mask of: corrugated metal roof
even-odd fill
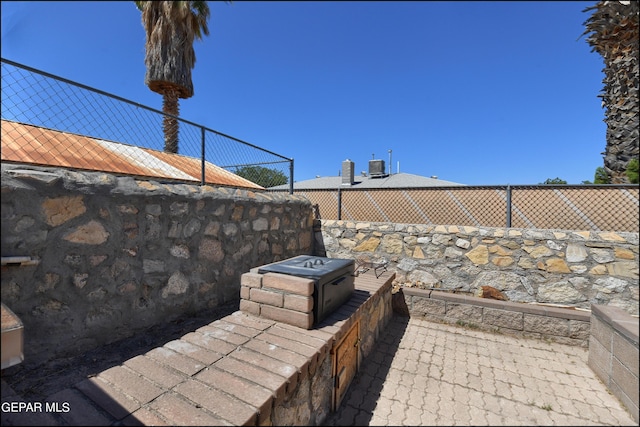
[[[3,161],[97,171],[159,179],[201,182],[202,163],[201,159],[144,148],[35,126],[6,120],[2,120],[1,131],[1,157]],[[258,189],[264,188],[246,179],[232,173],[209,162],[205,162],[205,180],[207,184]]]

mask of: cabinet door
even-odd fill
[[[356,322],[340,343],[335,346],[334,351],[334,366],[333,370],[334,380],[334,389],[333,410],[335,411],[339,406],[346,392],[358,369],[359,339],[359,322]]]

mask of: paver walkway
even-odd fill
[[[375,351],[364,361],[339,408],[324,424],[334,426],[400,425],[411,426],[507,426],[522,425],[555,426],[622,425],[637,426],[630,414],[587,365],[588,349],[536,340],[484,332],[412,318],[395,316],[381,336]]]
[[[568,425],[638,425],[588,366],[588,349],[491,333],[395,315],[380,336],[375,350],[361,365],[339,409],[324,421],[322,425],[337,426],[395,425],[422,426],[502,426],[525,425],[549,426]],[[20,414],[3,412],[1,425],[59,425],[51,414],[42,413]],[[76,422],[67,425],[105,425],[83,416],[80,410],[74,411]],[[3,380],[2,385],[2,402],[21,400]]]

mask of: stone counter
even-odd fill
[[[320,425],[337,404],[334,393],[336,371],[334,361],[338,343],[355,332],[358,346],[356,365],[373,350],[375,341],[392,316],[391,297],[391,283],[395,276],[390,272],[377,278],[372,274],[363,274],[356,278],[356,289],[351,299],[314,328],[309,330],[237,311],[168,343],[99,373],[49,397],[48,401],[68,405],[69,412],[40,414],[48,418],[39,421],[50,425]],[[20,426],[20,418],[10,420]],[[345,391],[349,384],[345,382],[342,386]]]

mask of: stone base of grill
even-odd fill
[[[350,299],[354,291],[354,260],[301,255],[281,261],[254,268],[241,276],[240,310],[249,314],[307,329],[311,329]]]
[[[314,315],[313,311],[314,303],[314,280],[290,275],[269,272],[264,274],[258,273],[258,268],[254,268],[241,276],[240,305],[240,311],[260,317],[288,324],[305,329],[311,329],[314,324]]]

